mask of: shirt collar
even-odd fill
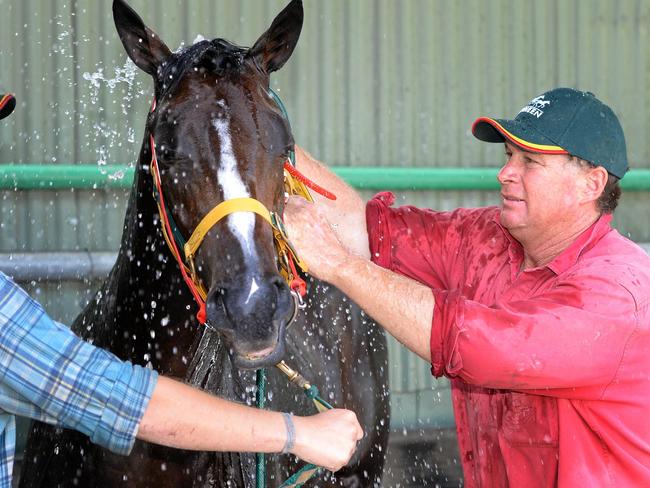
[[[612,214],[602,214],[599,219],[581,234],[564,250],[549,263],[545,266],[558,275],[575,265],[582,253],[596,243],[604,236],[611,231]],[[510,244],[508,250],[510,257],[511,263],[516,267],[520,266],[523,259],[523,249],[521,245],[500,223],[500,211],[494,217],[496,223],[503,232]]]
[[[576,264],[581,254],[594,245],[604,236],[612,230],[610,225],[613,215],[611,214],[603,214],[599,219],[581,234],[562,252],[546,266],[558,275],[565,271]]]

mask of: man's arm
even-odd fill
[[[336,200],[331,200],[320,195],[316,191],[311,191],[314,201],[330,223],[333,231],[349,252],[369,259],[368,235],[366,228],[365,204],[359,193],[347,184],[325,166],[300,147],[296,145],[296,167],[302,174],[322,187],[336,195]]]
[[[177,448],[211,451],[264,452],[280,452],[285,444],[287,437],[285,422],[280,413],[250,407],[221,399],[177,381],[160,376],[138,429],[137,437],[143,440]],[[308,417],[293,417],[295,428],[295,445],[291,452],[302,459],[335,471],[346,464],[354,452],[357,442],[364,435],[354,413],[347,410],[331,410],[324,413]]]
[[[329,224],[326,213],[321,211],[320,205],[315,205],[298,198],[291,198],[285,210],[285,217],[291,239],[302,259],[306,261],[311,274],[338,287],[360,306],[402,344],[429,362],[431,361],[430,344],[431,327],[435,302],[431,289],[415,281],[375,265],[367,258],[351,252],[347,247],[343,245]]]
[[[413,280],[378,266],[368,260],[355,256],[350,256],[337,274],[333,274],[329,281],[344,292],[387,331],[406,347],[428,362],[431,363],[430,340],[434,305],[435,303],[431,289]]]

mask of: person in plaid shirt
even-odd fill
[[[96,443],[119,454],[128,454],[137,438],[171,447],[208,451],[269,452],[288,451],[305,460],[335,471],[347,463],[363,433],[354,413],[348,410],[337,409],[307,417],[292,417],[276,412],[260,410],[224,400],[143,367],[122,361],[109,352],[83,341],[67,327],[52,320],[38,303],[0,271],[0,488],[11,487],[16,435],[15,415],[23,416],[80,431]],[[10,114],[16,105],[14,96],[0,94],[0,120]]]

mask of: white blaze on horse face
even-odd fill
[[[232,146],[229,121],[227,118],[216,118],[213,123],[219,137],[220,153],[220,164],[217,172],[218,180],[223,192],[224,200],[236,198],[246,198],[251,196],[238,171],[238,166]],[[257,261],[254,245],[254,238],[255,214],[248,212],[236,212],[227,216],[228,227],[241,243],[244,254],[247,260]],[[255,293],[258,287],[253,282],[249,296]],[[219,104],[223,106],[223,101]]]
[[[250,287],[249,293],[244,303],[248,303],[251,297],[256,293],[259,288],[259,287],[254,277],[253,278],[251,284],[251,289]]]

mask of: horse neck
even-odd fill
[[[144,144],[136,168],[135,179],[126,212],[121,243],[116,264],[118,271],[113,279],[128,277],[128,288],[135,289],[142,295],[157,295],[172,287],[181,293],[181,297],[190,301],[192,297],[184,284],[179,290],[175,285],[183,282],[178,266],[162,235],[158,210],[153,194],[153,184],[148,162],[150,153]]]

